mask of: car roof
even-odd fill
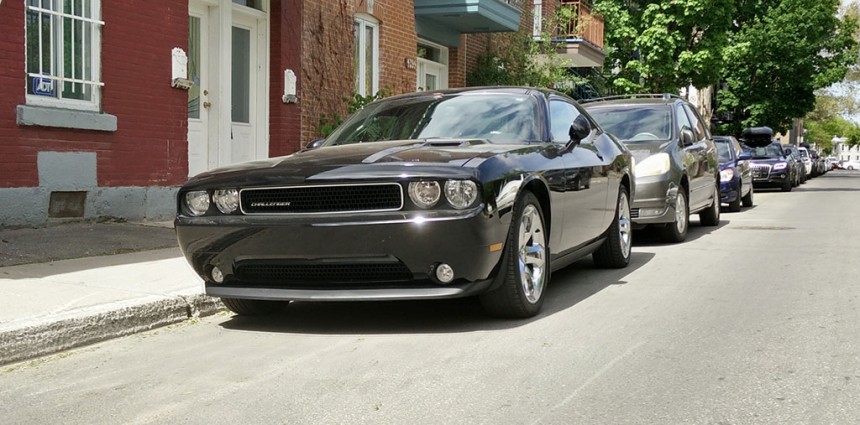
[[[448,95],[468,94],[472,93],[479,94],[499,94],[522,95],[545,95],[543,96],[556,95],[567,96],[561,93],[552,90],[532,87],[518,86],[484,86],[482,87],[471,87],[447,89],[407,93],[387,98],[388,99],[397,99],[418,98],[431,96]]]
[[[669,105],[673,103],[681,101],[686,102],[684,99],[676,95],[667,93],[663,94],[647,94],[621,95],[581,100],[580,102],[583,106],[588,107],[615,105],[635,106],[644,105]]]

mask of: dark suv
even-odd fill
[[[753,171],[753,183],[755,187],[778,187],[784,192],[790,192],[794,186],[793,182],[796,178],[793,170],[790,154],[780,143],[773,140],[773,130],[768,127],[752,127],[743,131],[742,140],[752,158],[751,163]]]
[[[648,95],[617,96],[595,99],[583,103],[589,114],[607,131],[613,134],[631,150],[636,160],[635,175],[637,189],[632,206],[632,220],[637,227],[652,225],[661,227],[661,238],[670,242],[681,242],[686,238],[690,213],[699,213],[701,225],[716,226],[720,220],[720,169],[713,140],[696,109],[686,101],[678,96],[665,94]]]

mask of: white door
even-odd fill
[[[259,0],[248,6],[248,1],[226,0],[189,0],[189,77],[195,83],[189,92],[188,113],[188,142],[189,176],[221,166],[268,157],[268,57],[268,23],[267,2]]]
[[[259,123],[258,99],[259,69],[258,55],[259,47],[258,21],[254,18],[234,11],[231,33],[231,78],[230,85],[232,105],[231,112],[230,162],[234,163],[248,161],[257,158],[257,127]]]
[[[428,91],[444,89],[448,89],[448,51],[447,47],[419,39],[418,48],[417,91]]]
[[[189,7],[188,78],[193,81],[193,85],[188,91],[188,174],[192,176],[209,169],[215,165],[210,160],[218,157],[209,151],[216,147],[209,143],[208,135],[209,115],[211,104],[209,97],[209,57],[208,53],[209,33],[209,8],[204,4],[191,3]]]

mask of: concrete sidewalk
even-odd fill
[[[112,338],[171,324],[214,313],[224,308],[219,300],[204,296],[202,280],[193,272],[176,246],[171,223],[73,223],[34,229],[0,230],[0,354],[0,365],[24,360]]]

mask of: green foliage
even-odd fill
[[[856,57],[856,42],[852,39],[857,27],[856,19],[848,17],[840,20],[837,16],[838,0],[763,0],[758,2],[744,3],[736,18],[737,28],[731,35],[729,44],[723,51],[723,58],[726,64],[723,74],[726,87],[718,93],[719,110],[731,112],[737,118],[729,130],[735,134],[746,127],[766,124],[778,131],[788,129],[794,117],[802,117],[815,108],[815,91],[841,80]]]
[[[568,22],[572,8],[559,7],[555,18],[548,20],[540,37],[535,38],[530,33],[518,32],[506,35],[502,42],[479,55],[476,67],[466,75],[466,86],[517,85],[548,88],[555,88],[566,82],[570,84],[571,80],[567,73],[568,66],[557,53],[565,41],[557,39],[554,35],[560,33],[561,22]]]
[[[662,92],[678,92],[680,88],[691,84],[699,88],[718,83],[723,63],[722,49],[726,47],[734,16],[741,0],[699,0],[641,1],[632,3],[627,0],[598,0],[594,3],[597,10],[604,16],[606,44],[609,48],[605,66],[612,71],[608,78],[614,93]]]

